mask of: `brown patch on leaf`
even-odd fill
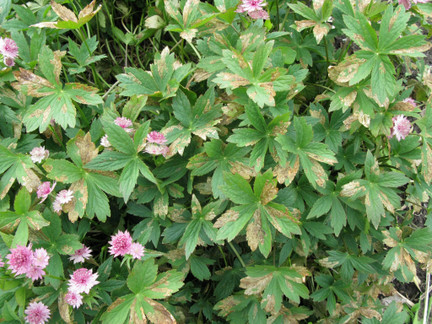
[[[238,162],[231,162],[230,160],[230,169],[231,173],[236,174],[238,174],[245,179],[248,180],[256,176],[257,173],[256,172],[254,168],[246,165],[244,163]]]
[[[88,199],[88,195],[87,186],[85,183],[84,179],[82,179],[72,184],[69,190],[72,190],[74,193],[72,201],[68,203],[63,205],[63,211],[67,213],[69,219],[72,223],[76,221],[78,217],[82,216],[86,207]]]
[[[313,33],[316,40],[317,44],[319,44],[323,37],[329,32],[330,28],[327,24],[316,24],[314,28],[313,29]]]
[[[223,216],[218,218],[214,225],[215,228],[220,228],[222,227],[229,222],[234,222],[238,219],[239,215],[240,214],[236,211],[232,209],[231,209],[221,215]]]
[[[58,308],[60,315],[64,322],[68,324],[72,324],[73,322],[71,319],[69,310],[69,306],[64,299],[65,295],[64,293],[60,293],[60,295],[58,301]]]
[[[88,163],[98,155],[98,150],[93,142],[92,142],[90,133],[87,133],[83,138],[82,134],[78,134],[76,137],[75,143],[78,148],[81,159],[84,165]]]
[[[315,161],[316,160],[311,160],[312,166],[312,171],[317,177],[316,181],[317,185],[321,187],[325,187],[326,182],[328,178],[327,174],[324,169],[319,162]]]
[[[275,182],[267,180],[264,186],[260,197],[261,203],[261,204],[265,206],[275,198],[278,192],[278,189]]]
[[[364,191],[365,189],[365,187],[360,185],[359,181],[355,180],[354,180],[342,186],[342,189],[340,193],[340,196],[345,197],[351,197],[358,193],[360,191]]]
[[[266,275],[261,277],[249,277],[249,276],[241,279],[240,282],[240,288],[246,289],[245,290],[244,294],[248,295],[259,294],[266,288],[272,279],[272,273],[270,273]]]
[[[336,66],[330,66],[328,69],[328,74],[331,80],[335,82],[337,85],[344,86],[348,86],[350,81],[358,71],[360,65],[366,61],[363,59],[359,59],[353,55],[348,58]]]
[[[282,166],[279,164],[275,167],[273,172],[276,177],[277,177],[277,181],[281,184],[286,183],[286,185],[289,185],[292,181],[296,175],[299,169],[300,164],[299,161],[299,156],[297,156],[293,167],[290,166],[289,162],[286,162],[284,166]]]
[[[43,97],[54,93],[54,89],[53,85],[47,80],[27,70],[20,68],[19,71],[14,71],[13,74],[17,81],[11,84],[13,88],[21,92],[27,93],[29,96],[36,97]],[[49,88],[53,89],[52,91],[50,90],[47,91],[46,89],[43,92],[39,91],[43,88]]]
[[[252,220],[248,225],[246,229],[246,239],[251,250],[255,251],[259,245],[264,243],[264,237],[265,233],[262,229],[261,217],[261,213],[259,209],[258,209],[254,212]]]
[[[299,21],[295,21],[295,23],[297,27],[297,31],[299,31],[299,32],[306,28],[309,28],[315,26],[317,23],[313,20],[303,20]]]

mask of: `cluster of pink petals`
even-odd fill
[[[134,131],[133,127],[132,129],[132,125],[133,125],[131,120],[125,117],[119,117],[115,119],[114,123],[125,130],[126,132],[130,133]]]
[[[67,294],[65,296],[65,302],[70,305],[74,308],[79,308],[83,303],[83,297],[81,294],[74,291],[69,290]]]
[[[68,291],[65,296],[65,302],[70,305],[74,308],[79,308],[83,303],[83,298],[82,293],[88,294],[93,287],[99,283],[99,281],[97,281],[98,275],[97,273],[93,273],[91,270],[84,268],[79,268],[73,272],[68,283],[69,287]],[[75,261],[76,259],[81,258],[84,260],[86,257],[83,256],[92,251],[83,245],[83,249],[79,249],[85,251],[79,256],[74,259],[74,263],[80,262],[82,261]]]
[[[147,140],[149,143],[153,143],[161,145],[164,145],[166,142],[167,141],[165,137],[162,133],[155,131],[151,131],[147,136]]]
[[[38,187],[37,192],[37,197],[43,199],[38,203],[41,203],[46,200],[48,196],[54,189],[56,185],[56,183],[55,181],[51,187],[51,182],[44,182]]]
[[[236,12],[240,13],[247,12],[250,17],[254,19],[269,19],[269,14],[262,8],[267,4],[262,0],[242,0],[242,2],[238,7],[236,11]]]
[[[74,271],[70,279],[68,284],[69,286],[69,290],[78,294],[83,293],[88,294],[93,286],[94,286],[100,282],[97,281],[98,275],[97,273],[92,274],[92,271],[85,268],[81,268]]]
[[[40,147],[36,147],[31,150],[30,153],[31,160],[35,163],[39,163],[48,158],[49,156],[49,151],[45,149],[46,148],[42,146]]]
[[[100,143],[103,147],[107,148],[111,146],[111,144],[108,139],[108,135],[106,133],[101,139]]]
[[[54,211],[58,213],[61,212],[62,208],[63,205],[72,201],[74,192],[71,190],[61,190],[57,195],[54,202],[53,203],[53,207]]]
[[[9,267],[15,275],[19,275],[24,274],[29,278],[33,280],[41,279],[45,273],[43,269],[48,265],[49,261],[49,257],[47,251],[43,248],[39,248],[32,252],[31,245],[27,246],[29,247],[19,245],[15,248],[10,250],[11,253],[6,256],[7,260],[8,258]]]
[[[169,150],[169,147],[164,144],[168,141],[162,133],[155,131],[151,131],[147,136],[147,142],[143,152],[145,152],[152,155],[161,155],[166,156]]]
[[[3,61],[6,66],[10,67],[14,66],[15,62],[15,59],[18,55],[18,47],[15,41],[9,38],[0,38],[0,53],[3,57]]]
[[[109,250],[110,254],[114,256],[114,257],[121,256],[128,254],[132,255],[133,258],[137,259],[141,259],[144,255],[144,247],[139,243],[134,243],[130,234],[126,229],[124,232],[119,231],[117,234],[111,237],[111,241],[109,242],[110,246]]]
[[[415,4],[420,3],[426,3],[430,1],[428,0],[398,0],[399,4],[404,6],[406,10],[410,9],[413,2]]]
[[[405,139],[405,138],[410,132],[411,128],[411,124],[409,120],[403,115],[399,115],[392,118],[393,123],[393,127],[391,129],[391,134],[390,138],[394,136],[396,136],[397,140],[400,141],[401,139]]]
[[[50,311],[48,307],[41,302],[33,302],[28,305],[28,306],[24,312],[27,316],[25,318],[26,322],[30,324],[43,324],[47,322],[50,317]]]
[[[83,262],[91,257],[91,254],[92,250],[84,245],[81,246],[83,246],[82,248],[75,251],[74,255],[70,256],[69,258],[74,264]]]

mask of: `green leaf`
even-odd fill
[[[248,182],[238,174],[234,174],[226,173],[224,177],[226,185],[221,188],[222,192],[232,201],[237,204],[252,204],[258,201],[251,188]]]
[[[21,189],[18,193],[15,198],[14,205],[15,212],[18,214],[25,214],[29,209],[31,205],[31,197],[29,193],[26,188],[21,188]]]
[[[120,151],[128,155],[136,155],[136,149],[134,144],[128,133],[122,128],[113,123],[107,121],[103,122],[104,129],[108,136],[109,141],[113,147]]]
[[[73,183],[79,181],[83,176],[83,172],[71,162],[64,160],[58,160],[48,159],[43,165],[44,169],[48,172],[48,178],[57,181],[64,183]]]
[[[202,221],[199,219],[195,219],[190,222],[186,228],[185,232],[181,240],[180,239],[180,243],[184,243],[185,247],[185,254],[187,260],[190,256],[194,251],[198,243],[198,239],[201,231],[202,225]]]
[[[138,294],[144,291],[146,287],[151,286],[156,280],[158,267],[154,263],[154,259],[149,259],[145,261],[137,261],[134,266],[131,273],[129,275],[127,281],[127,286],[133,293]]]
[[[64,255],[71,255],[77,250],[81,248],[82,248],[82,244],[79,239],[78,235],[74,234],[62,234],[62,235],[58,237],[55,243],[55,247],[58,253]]]
[[[122,193],[125,202],[127,202],[136,184],[139,173],[140,167],[140,162],[138,158],[129,161],[125,166],[123,170],[119,179],[120,192]]]
[[[200,257],[192,256],[190,259],[191,272],[199,281],[208,280],[211,276],[211,274],[207,266],[207,265],[210,260],[210,264],[213,263],[213,260]]]
[[[85,168],[90,169],[104,171],[113,171],[121,169],[129,162],[131,161],[131,156],[125,154],[120,152],[114,151],[110,151],[106,150],[98,155],[88,163],[85,166]]]
[[[130,308],[133,302],[134,302],[135,296],[130,294],[131,295],[126,295],[118,298],[115,302],[110,305],[106,312],[102,314],[101,319],[102,323],[107,324],[115,323],[122,324],[125,322],[129,314]]]

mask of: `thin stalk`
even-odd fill
[[[79,105],[76,105],[76,107],[85,123],[85,127],[89,126],[90,123],[85,115],[83,111]]]
[[[119,83],[118,79],[108,90],[102,97],[102,99],[105,99],[108,95]]]
[[[54,137],[57,139],[58,143],[60,143],[60,144],[64,150],[66,149],[61,139],[60,139],[52,125],[49,125],[48,127],[52,132]]]
[[[226,257],[220,245],[218,245],[219,250],[222,256],[224,261],[225,267],[228,267],[228,263],[227,262]]]
[[[200,60],[201,60],[201,56],[200,54],[196,48],[191,41],[190,43],[189,41],[189,44],[192,48]]]
[[[278,32],[279,28],[279,24],[280,20],[279,13],[279,0],[275,0],[276,10],[276,29]]]
[[[241,263],[242,267],[246,268],[246,266],[243,260],[240,255],[231,242],[228,242],[229,245],[234,252],[240,263]]]
[[[427,275],[426,292],[426,296],[424,305],[423,324],[427,324],[428,323],[429,307],[429,297],[430,279],[431,275],[430,274],[428,266],[427,268]]]

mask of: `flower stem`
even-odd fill
[[[246,266],[243,260],[238,252],[231,242],[228,242],[229,245],[234,252],[242,266],[242,267],[246,268]]]

